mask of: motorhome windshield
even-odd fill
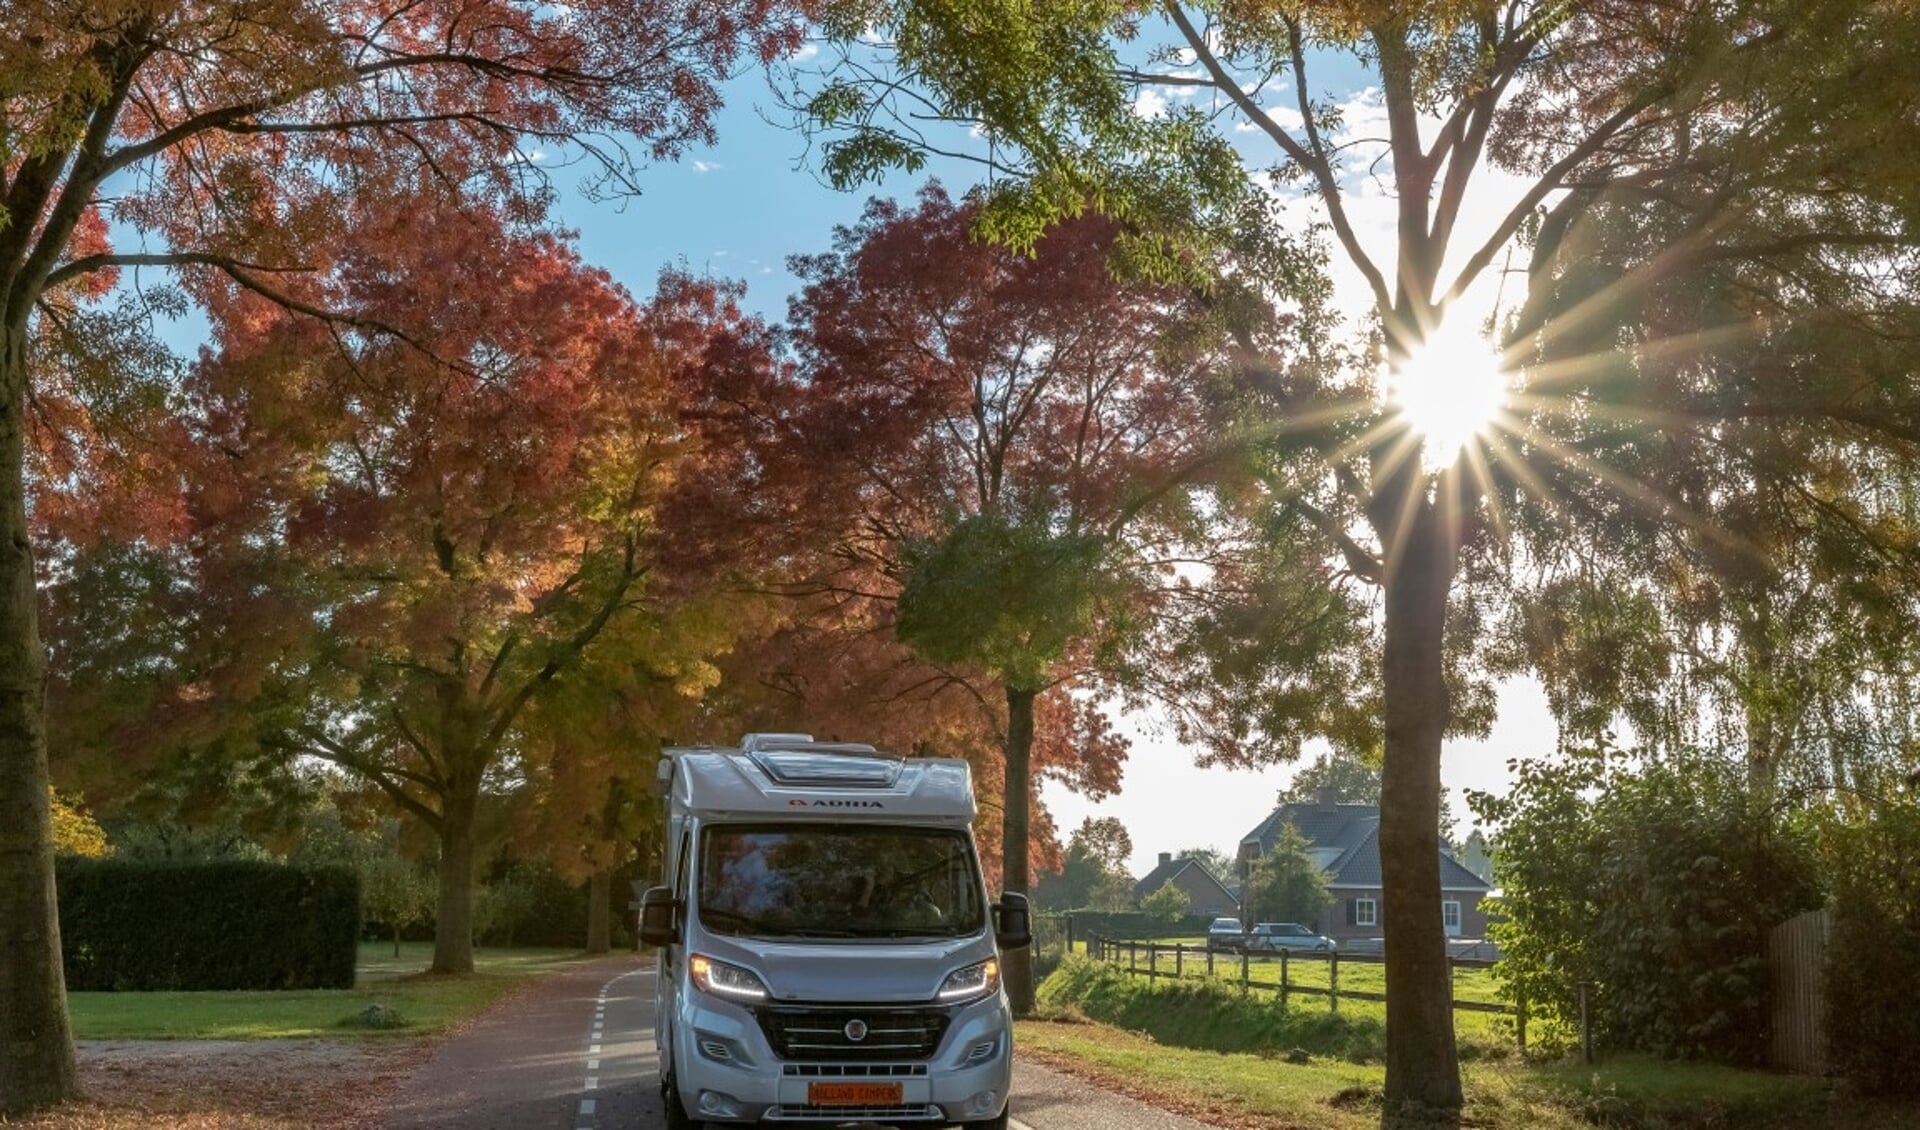
[[[872,938],[959,937],[981,932],[985,923],[982,889],[969,839],[962,831],[925,828],[804,824],[711,825],[702,835],[698,912],[703,928],[718,934],[779,938]]]

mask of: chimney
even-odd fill
[[[1338,791],[1332,786],[1323,786],[1316,791],[1316,799],[1318,807],[1321,811],[1331,812],[1335,809],[1338,799]]]
[[[1161,852],[1159,855],[1159,862],[1160,866],[1168,866],[1172,861],[1172,852]]]

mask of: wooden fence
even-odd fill
[[[1830,911],[1818,910],[1801,914],[1775,927],[1768,936],[1767,955],[1772,993],[1770,1061],[1777,1068],[1807,1074],[1824,1074],[1827,1069],[1827,1048],[1824,1021],[1824,965],[1826,942],[1830,926]]]
[[[1218,964],[1225,964],[1224,977],[1246,991],[1271,987],[1284,1006],[1298,993],[1326,998],[1331,1011],[1338,1011],[1341,999],[1385,1002],[1384,993],[1340,988],[1339,973],[1342,966],[1385,964],[1378,955],[1341,955],[1338,951],[1293,953],[1277,951],[1278,981],[1255,980],[1250,977],[1251,956],[1245,951],[1230,952],[1178,943],[1108,939],[1095,935],[1087,937],[1088,955],[1150,980],[1222,978]],[[1457,1011],[1513,1015],[1519,1047],[1526,1048],[1527,1011],[1507,1004],[1455,999],[1451,1006]],[[1301,962],[1326,965],[1326,984],[1302,984],[1292,978],[1292,965]],[[1453,969],[1490,969],[1496,962],[1484,959],[1449,958]]]

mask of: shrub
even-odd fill
[[[1591,984],[1595,1039],[1622,1048],[1748,1065],[1764,1061],[1771,1000],[1763,946],[1770,927],[1822,901],[1810,838],[1793,821],[1749,792],[1743,767],[1694,753],[1650,759],[1603,747],[1551,761],[1518,763],[1515,786],[1506,797],[1473,796],[1476,812],[1502,827],[1496,881],[1503,890],[1490,931],[1503,950],[1498,973],[1510,996],[1526,998],[1535,1017],[1565,1030],[1577,1021],[1579,985]]]
[[[1075,937],[1081,940],[1093,935],[1122,940],[1201,936],[1205,934],[1212,919],[1209,915],[1187,914],[1170,920],[1139,911],[1111,912],[1076,910],[1071,912]]]
[[[351,870],[343,867],[300,868],[259,862],[172,863],[64,858],[58,862],[59,912],[67,987],[76,991],[273,990],[353,987],[360,920],[358,880]]]
[[[1868,1089],[1884,1093],[1920,1093],[1920,945],[1920,806],[1909,801],[1886,804],[1865,823],[1830,823],[1822,837],[1823,855],[1832,886],[1833,920],[1826,953],[1827,1027],[1832,1066]]]

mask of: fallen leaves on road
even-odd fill
[[[322,1040],[219,1041],[91,1041],[78,1047],[84,1102],[12,1122],[0,1116],[0,1125],[15,1130],[352,1130],[377,1124],[384,1093],[429,1049],[424,1041],[353,1042]]]

